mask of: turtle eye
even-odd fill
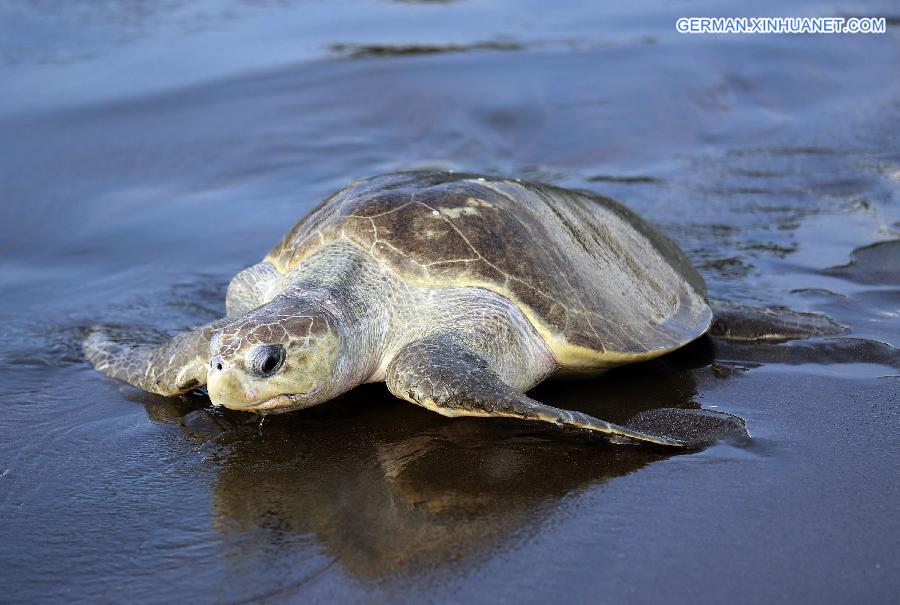
[[[279,344],[264,344],[256,347],[248,354],[248,368],[254,373],[260,376],[265,377],[271,376],[282,366],[284,359],[284,347]]]

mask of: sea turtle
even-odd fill
[[[159,346],[118,343],[102,329],[91,330],[83,345],[86,356],[98,370],[145,390],[164,395],[181,394],[205,385],[213,405],[263,414],[306,408],[329,400],[363,383],[383,381],[395,396],[447,416],[514,417],[602,433],[619,440],[635,440],[671,446],[695,446],[724,433],[747,434],[739,417],[702,410],[651,409],[623,426],[540,403],[523,394],[553,374],[593,374],[625,364],[652,359],[684,346],[707,332],[714,321],[703,280],[680,249],[669,238],[621,204],[593,193],[479,175],[419,171],[383,175],[353,182],[324,200],[283,237],[261,262],[240,272],[227,286],[226,317],[182,334]]]

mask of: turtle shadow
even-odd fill
[[[582,433],[563,433],[555,427],[507,419],[445,418],[395,399],[382,385],[365,385],[332,402],[297,413],[268,417],[261,425],[256,417],[201,408],[202,396],[184,399],[142,398],[151,419],[180,425],[185,437],[195,443],[217,467],[211,497],[215,525],[226,543],[241,543],[242,557],[258,555],[269,560],[296,560],[296,550],[314,542],[316,551],[339,563],[342,568],[361,580],[376,581],[468,561],[537,533],[567,496],[631,474],[649,465],[683,453],[677,450],[633,445],[619,445]],[[655,372],[653,381],[636,382],[630,373],[615,373],[598,379],[549,382],[534,392],[545,401],[608,416],[614,421],[661,405],[692,408],[697,389],[693,371],[656,364],[645,369]]]

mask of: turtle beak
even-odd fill
[[[216,406],[223,406],[236,409],[252,406],[258,403],[256,390],[250,386],[245,386],[238,371],[227,366],[220,356],[214,356],[210,360],[207,376],[207,389],[210,400]]]

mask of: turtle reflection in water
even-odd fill
[[[621,204],[598,195],[540,184],[454,173],[410,172],[379,176],[354,182],[332,195],[296,224],[261,262],[239,273],[227,287],[227,317],[177,336],[160,346],[118,343],[102,330],[92,330],[84,344],[85,354],[98,370],[145,390],[164,395],[184,393],[205,384],[213,405],[265,414],[309,407],[330,400],[363,383],[384,381],[395,396],[446,416],[513,417],[595,432],[614,438],[680,447],[697,447],[723,437],[747,436],[741,418],[707,410],[657,409],[644,412],[621,425],[541,403],[523,394],[552,375],[595,374],[617,366],[652,359],[679,348],[705,334],[714,322],[704,282],[683,253],[670,239]],[[724,322],[741,315],[732,304],[717,328],[736,335]]]
[[[451,422],[386,402],[380,389],[362,388],[337,404],[268,423],[261,439],[252,423],[230,426],[203,446],[221,461],[212,492],[213,511],[224,542],[242,550],[238,561],[254,560],[254,553],[266,562],[303,561],[313,535],[316,553],[339,560],[341,567],[361,580],[411,574],[492,550],[553,514],[563,496],[631,473],[680,451],[673,448],[620,448],[578,434],[555,440],[552,427],[507,420],[495,423]],[[211,416],[199,409],[183,423],[198,422],[200,431],[209,430],[210,419],[226,425],[230,416]],[[667,385],[677,389],[693,375],[688,371],[659,377]],[[646,402],[624,401],[629,414],[646,407]],[[341,419],[351,415],[351,427]],[[259,539],[245,540],[249,532]]]

